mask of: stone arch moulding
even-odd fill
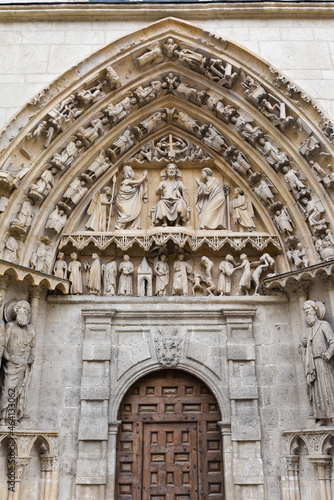
[[[281,254],[277,271],[284,272],[293,269],[293,262],[287,258],[287,251],[303,245],[310,265],[322,260],[319,249],[324,238],[330,238],[334,217],[333,197],[334,175],[328,166],[333,160],[334,127],[316,104],[296,86],[264,61],[240,46],[178,19],[166,18],[103,48],[70,70],[32,99],[1,133],[0,197],[2,214],[0,255],[4,259],[5,245],[9,238],[15,239],[17,248],[12,254],[12,261],[29,267],[32,254],[41,238],[50,246],[49,273],[58,247],[66,244],[66,236],[76,233],[84,212],[95,192],[105,186],[125,164],[132,161],[140,166],[134,156],[160,138],[173,134],[192,146],[192,152],[201,150],[212,166],[233,186],[240,186],[250,196],[262,226],[261,238],[270,238]],[[56,231],[46,227],[51,213],[62,209],[63,220]],[[98,175],[88,169],[95,161],[103,163]],[[290,219],[291,230],[287,230],[277,215]],[[272,195],[272,199],[263,194],[264,182]],[[69,190],[76,193],[75,202],[68,196]],[[194,161],[199,169],[202,163],[198,159]],[[167,162],[161,161],[161,169]]]
[[[224,386],[221,380],[213,375],[207,367],[203,366],[200,367],[198,363],[184,361],[177,364],[176,369],[181,370],[185,373],[196,377],[200,381],[208,387],[216,399],[218,404],[221,415],[221,419],[224,424],[230,424],[230,403]],[[117,417],[121,403],[125,396],[132,386],[148,375],[153,375],[154,372],[162,370],[164,368],[158,363],[150,361],[141,364],[142,366],[132,367],[130,374],[127,372],[122,376],[115,388],[115,396],[110,401],[110,421],[117,421]]]

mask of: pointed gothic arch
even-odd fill
[[[70,240],[65,238],[77,230],[80,219],[95,191],[105,186],[129,159],[149,142],[169,134],[174,134],[202,149],[209,156],[216,171],[232,185],[242,187],[251,199],[263,227],[263,232],[276,246],[279,273],[292,270],[294,262],[287,259],[287,252],[300,244],[305,248],[309,264],[315,264],[320,257],[313,242],[323,239],[331,228],[334,212],[332,201],[334,178],[327,168],[333,153],[333,129],[326,117],[302,91],[262,60],[240,46],[177,19],[169,18],[153,24],[145,29],[145,40],[141,32],[129,35],[100,50],[66,73],[32,100],[3,131],[0,139],[1,155],[0,188],[6,207],[2,216],[1,237],[4,246],[9,237],[17,240],[17,249],[12,254],[14,262],[28,266],[41,236],[49,243],[50,253],[47,270],[51,272],[57,248]],[[64,206],[64,194],[73,181],[82,182],[83,191],[64,215],[67,224],[58,231],[46,228],[48,218],[55,207]],[[108,167],[101,175],[87,178],[87,169],[103,150]],[[233,148],[250,164],[251,176],[233,168],[233,156],[226,154]],[[257,188],[261,179],[265,180],[274,193],[273,202],[261,202]],[[274,214],[283,210],[291,220],[291,232],[273,222]],[[140,124],[162,109],[167,116],[151,130]],[[118,138],[127,130],[133,138],[120,148]],[[182,125],[175,117],[179,109],[189,118],[187,126]],[[213,131],[221,138],[221,148],[209,133]],[[176,79],[178,87],[167,81],[171,72]],[[288,172],[297,172],[293,182],[285,177]],[[19,211],[25,212],[17,223]],[[112,105],[112,114],[104,111]],[[114,148],[113,155],[107,152]]]

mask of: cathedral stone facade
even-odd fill
[[[2,130],[0,177],[1,242],[0,247],[0,497],[9,500],[333,500],[334,374],[334,206],[334,126],[331,120],[331,89],[322,85],[333,74],[329,28],[313,26],[311,6],[290,4],[290,17],[282,29],[281,6],[271,4],[274,13],[267,23],[268,48],[275,37],[306,37],[310,31],[326,42],[313,41],[313,68],[300,69],[309,41],[301,53],[285,52],[285,58],[294,57],[296,76],[319,80],[315,93],[328,112],[288,76],[255,53],[227,37],[221,29],[212,30],[214,12],[225,13],[245,37],[256,17],[263,17],[264,4],[218,5],[205,15],[204,5],[194,4],[194,14],[207,19],[193,23],[169,16],[171,7],[151,6],[146,23],[143,7],[65,4],[61,6],[4,6],[0,11],[10,38],[29,36],[22,26],[32,14],[41,19],[40,43],[55,36],[60,60],[73,23],[90,12],[93,24],[125,31],[102,48],[93,46],[81,61],[65,72],[31,98]],[[16,50],[24,85],[47,77],[45,68],[28,70],[23,44]],[[117,20],[121,13],[139,18],[138,30]],[[13,72],[3,89],[20,74],[14,59],[4,67]],[[318,15],[333,14],[330,5],[313,4]],[[41,48],[39,62],[54,57]],[[273,59],[284,58],[278,42]],[[3,100],[4,116],[15,110]],[[80,20],[83,38],[90,21]],[[191,18],[178,4],[179,17]],[[115,20],[102,20],[115,12]]]

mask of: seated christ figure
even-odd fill
[[[182,226],[188,222],[190,209],[189,210],[188,193],[181,179],[180,172],[174,163],[170,163],[165,170],[162,171],[162,179],[155,194],[160,195],[160,199],[152,211],[152,224],[155,226]]]

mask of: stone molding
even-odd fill
[[[139,5],[115,4],[110,5],[102,4],[96,5],[92,4],[68,3],[43,4],[31,5],[27,4],[17,5],[13,4],[0,6],[0,21],[6,21],[21,22],[30,21],[32,16],[38,21],[86,21],[88,17],[92,21],[105,20],[121,21],[125,18],[130,21],[135,20],[141,20],[145,10],[145,20],[152,21],[177,14],[179,18],[187,20],[198,19],[208,19],[221,17],[233,19],[261,17],[265,14],[267,18],[319,18],[334,17],[334,7],[332,2],[279,2],[262,2],[258,4],[254,2],[220,2],[202,5],[197,3],[172,3],[159,5],[152,3],[143,3]]]
[[[64,293],[69,293],[70,282],[66,279],[58,278],[52,275],[38,271],[16,264],[11,263],[0,259],[0,279],[5,279],[8,285],[10,281],[28,281],[31,286],[36,287],[43,287],[49,290],[55,290],[57,289]]]
[[[311,286],[314,279],[319,278],[325,282],[330,290],[333,288],[333,282],[334,260],[325,262],[286,273],[276,275],[276,276],[264,279],[264,288],[269,294],[273,289],[290,290],[294,291],[298,294],[305,292],[307,292]]]

